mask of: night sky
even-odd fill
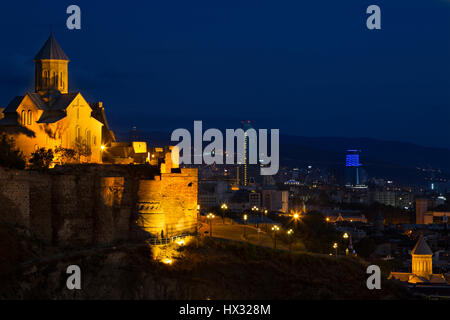
[[[228,0],[170,0],[166,1],[7,1],[0,4],[0,106],[5,107],[14,96],[33,90],[34,73],[33,58],[49,36],[51,25],[58,41],[71,60],[69,67],[69,84],[72,91],[80,91],[90,101],[103,101],[113,130],[127,131],[135,124],[140,131],[171,131],[179,127],[191,129],[195,120],[204,120],[204,127],[238,128],[242,119],[253,119],[256,128],[280,128],[282,135],[366,137],[411,142],[428,146],[450,147],[450,0],[401,0],[379,1],[349,0],[342,1]],[[66,7],[72,4],[80,5],[82,12],[82,31],[71,31],[66,28]],[[366,27],[366,8],[372,4],[380,5],[382,12],[382,30],[369,31]]]

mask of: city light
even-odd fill
[[[349,237],[348,233],[344,233],[343,236],[344,239],[348,239]]]
[[[107,148],[103,145],[101,147],[102,152],[103,151]]]
[[[166,258],[162,260],[163,263],[169,265],[171,265],[173,262],[173,260],[169,258]]]

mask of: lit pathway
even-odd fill
[[[256,226],[245,225],[239,224],[235,222],[232,224],[230,219],[226,219],[225,224],[223,222],[221,217],[214,219],[212,227],[212,237],[244,242],[248,242],[252,244],[266,247],[273,248],[274,243],[273,236],[263,231],[258,234]],[[202,218],[201,224],[201,228],[199,229],[199,233],[204,236],[209,236],[210,227],[208,223]],[[288,246],[277,240],[277,249],[284,250],[289,250]],[[247,237],[244,239],[244,231]]]

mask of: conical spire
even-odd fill
[[[60,46],[57,42],[53,35],[51,32],[50,36],[35,58],[35,60],[62,60],[69,61],[69,59]]]

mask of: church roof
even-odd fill
[[[24,98],[24,96],[16,96],[16,97],[12,99],[5,109],[4,112],[5,113],[11,112],[15,112],[19,105],[20,105]]]
[[[413,255],[432,255],[433,253],[432,251],[426,242],[423,236],[424,235],[421,235],[418,241],[413,249],[411,253]]]
[[[69,61],[69,59],[60,46],[57,42],[52,33],[41,49],[37,55],[36,54],[35,60],[64,60]]]
[[[70,105],[79,93],[80,92],[61,94],[58,92],[52,99],[49,103],[43,100],[42,96],[37,93],[29,93],[25,94],[30,98],[37,108],[44,111],[39,120],[38,119],[38,123],[53,123],[58,121],[65,117],[66,115],[65,109]],[[22,102],[25,96],[17,96],[10,102],[4,111],[5,117],[0,124],[3,125],[8,125],[17,124],[16,111]],[[14,114],[14,117],[7,117],[6,114]]]

